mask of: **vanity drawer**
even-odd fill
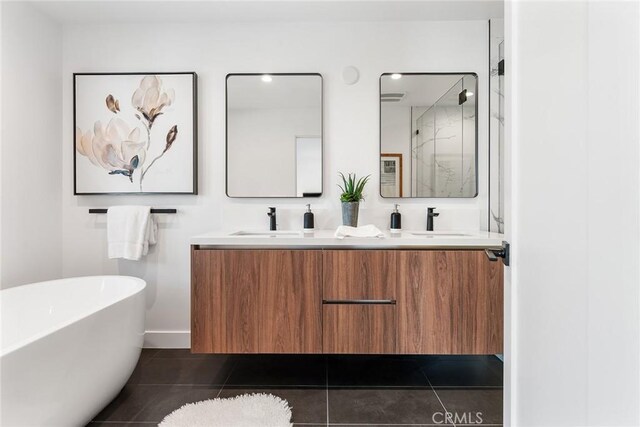
[[[323,304],[323,353],[328,354],[394,354],[396,349],[396,304]]]
[[[396,296],[396,284],[397,256],[395,251],[379,250],[374,251],[368,250],[324,250],[323,255],[323,299],[327,301],[390,300],[395,302]]]

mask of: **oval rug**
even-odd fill
[[[159,425],[159,427],[196,427],[200,426],[215,427],[292,427],[291,419],[292,415],[291,410],[287,401],[271,394],[259,393],[253,394],[245,394],[230,398],[218,398],[187,404],[167,415]]]

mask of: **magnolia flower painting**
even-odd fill
[[[125,74],[75,74],[75,118],[75,194],[169,193],[174,194],[196,194],[196,101],[196,73],[165,73],[149,74],[129,73]]]

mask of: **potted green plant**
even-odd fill
[[[356,174],[349,173],[346,178],[342,172],[338,173],[342,179],[343,185],[338,184],[338,185],[342,192],[340,199],[342,203],[342,210],[343,224],[357,228],[359,207],[359,202],[364,199],[363,192],[364,188],[370,177],[370,175],[359,179],[357,179]]]

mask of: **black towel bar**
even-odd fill
[[[177,209],[170,209],[172,208],[166,209],[162,209],[152,208],[149,213],[156,214],[175,214],[177,213]],[[92,214],[105,214],[107,213],[107,209],[99,209],[95,208],[93,209],[89,209],[89,213]]]

